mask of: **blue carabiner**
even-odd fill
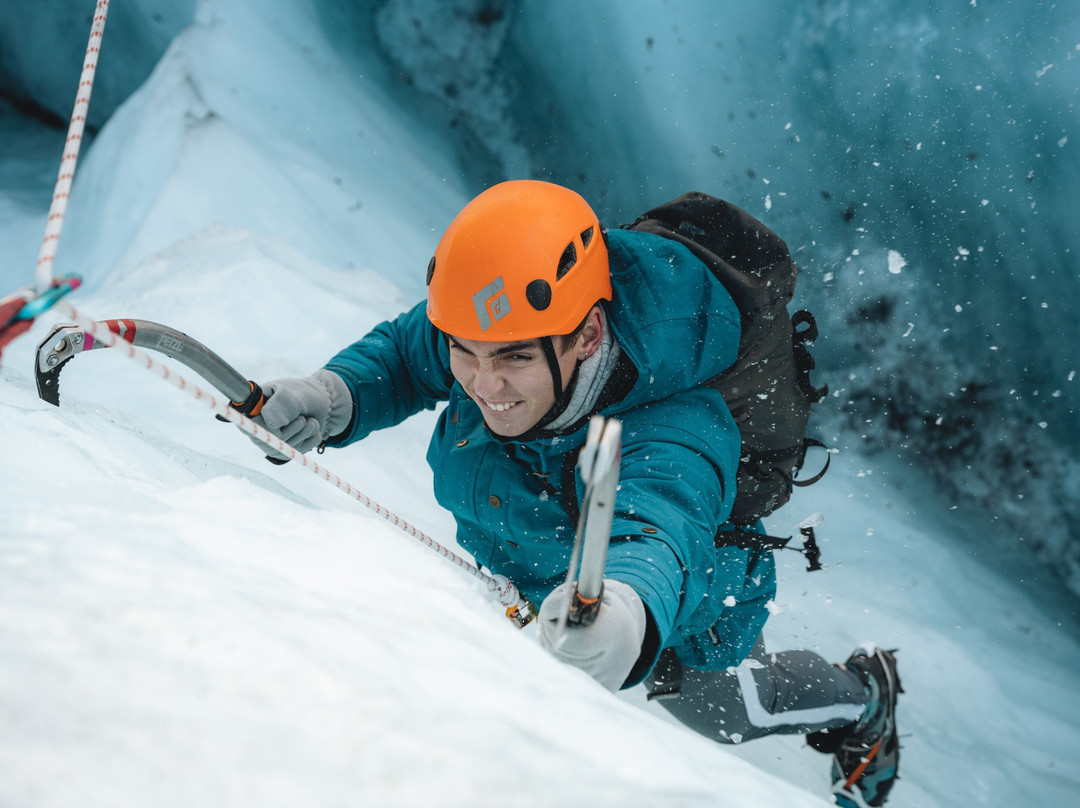
[[[18,321],[23,320],[32,320],[56,304],[62,297],[80,286],[82,282],[80,277],[76,275],[68,275],[56,279],[49,288],[28,300],[12,320]]]

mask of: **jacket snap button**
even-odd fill
[[[468,439],[464,439],[457,442],[456,446],[459,448],[463,447],[468,444]]]
[[[489,504],[494,508],[501,508],[501,501],[498,496],[493,495],[489,497]]]
[[[656,534],[659,532],[657,528],[653,527],[643,527],[641,532],[648,534]]]

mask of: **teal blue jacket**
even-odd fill
[[[636,376],[628,393],[599,413],[622,420],[623,454],[606,576],[632,586],[646,604],[661,641],[626,685],[636,684],[647,672],[661,648],[672,647],[686,666],[716,670],[739,663],[748,655],[765,622],[776,587],[772,553],[714,546],[715,533],[728,526],[740,447],[739,432],[720,393],[699,384],[726,369],[735,360],[740,334],[739,313],[729,295],[704,265],[681,244],[650,234],[614,229],[608,234],[613,292],[607,312],[612,331]],[[571,463],[585,440],[585,422],[562,434],[528,434],[518,440],[496,437],[485,426],[480,411],[451,376],[447,341],[428,321],[422,303],[340,352],[325,367],[344,378],[356,404],[351,426],[330,445],[345,445],[445,401],[426,457],[434,472],[436,498],[457,520],[457,542],[485,567],[512,580],[524,595],[537,604],[566,577],[575,528],[569,513],[584,491]]]

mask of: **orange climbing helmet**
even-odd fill
[[[494,185],[467,204],[444,233],[427,270],[427,316],[440,331],[465,339],[485,341],[517,341],[571,333],[600,299],[610,300],[612,295],[607,249],[598,218],[584,198],[568,188],[542,181],[516,180]]]

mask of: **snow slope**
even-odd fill
[[[411,538],[300,467],[274,467],[237,431],[117,353],[98,351],[78,357],[62,373],[60,410],[37,400],[25,362],[16,359],[0,370],[0,407],[4,420],[4,527],[0,535],[0,780],[3,805],[261,805],[293,804],[450,805],[591,803],[603,805],[821,805],[826,761],[796,739],[766,739],[734,750],[709,743],[673,724],[635,691],[618,698],[544,656],[530,630],[516,632],[477,585]],[[978,522],[935,506],[933,492],[904,488],[899,475],[846,454],[812,494],[802,493],[771,525],[780,532],[819,509],[826,571],[805,574],[798,555],[783,559],[781,592],[766,635],[772,648],[806,645],[838,660],[865,638],[900,648],[903,679],[904,776],[892,804],[926,807],[958,804],[1066,806],[1079,791],[1080,707],[1072,696],[1080,663],[1075,622],[950,545],[940,534]],[[342,344],[399,302],[390,284],[346,283],[272,239],[216,226],[148,259],[135,272],[82,301],[86,311],[176,323],[258,377],[317,366],[328,345]],[[453,533],[449,519],[433,502],[423,454],[433,418],[428,414],[324,459],[329,467],[386,506],[443,541]],[[265,328],[266,312],[290,318],[290,330]]]
[[[5,353],[0,375],[0,806],[270,805],[421,805],[826,806],[826,761],[793,737],[722,748],[679,727],[635,691],[615,697],[543,654],[530,630],[515,631],[477,585],[400,531],[297,466],[269,466],[246,437],[118,354],[101,350],[75,359],[63,372],[59,410],[36,398],[31,367],[34,347],[53,323],[47,316]],[[160,321],[197,337],[255,380],[309,373],[340,347],[422,295],[422,272],[439,233],[468,195],[447,147],[422,129],[377,81],[356,83],[304,14],[272,24],[238,0],[200,4],[198,21],[175,42],[150,79],[104,127],[81,165],[56,270],[84,272],[90,282],[73,302],[94,318],[133,317]],[[866,638],[901,650],[903,775],[890,806],[1070,806],[1080,792],[1080,705],[1075,698],[1080,658],[1074,601],[1021,553],[1006,559],[1009,574],[950,539],[986,529],[983,514],[962,512],[887,462],[844,452],[824,481],[799,496],[768,525],[782,533],[813,511],[822,512],[825,572],[804,573],[797,557],[782,560],[780,594],[765,637],[774,649],[801,644],[839,661]],[[451,519],[434,504],[423,456],[433,417],[430,413],[324,459],[335,472],[442,542],[452,535]],[[49,170],[25,171],[0,208],[0,277],[8,289],[29,275],[45,211],[25,202]],[[319,127],[319,112],[333,106],[335,126]]]

